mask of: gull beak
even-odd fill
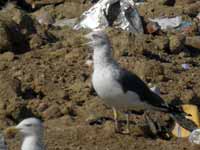
[[[17,135],[16,134],[20,132],[20,128],[16,127],[18,126],[12,126],[14,127],[10,127],[6,129],[5,130],[4,132],[6,137],[9,138],[13,138]]]
[[[87,39],[90,39],[91,41],[92,37],[91,33],[89,33],[83,36]]]
[[[89,41],[89,42],[81,44],[83,46],[92,46],[93,41]],[[87,34],[83,36],[85,37],[85,38],[89,40],[92,40],[92,37],[90,33]]]
[[[93,46],[94,41],[91,41],[86,43],[80,44],[83,46]]]

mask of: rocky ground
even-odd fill
[[[49,150],[130,150],[135,149],[139,150],[178,149],[182,150],[197,149],[199,148],[189,143],[187,139],[177,138],[173,137],[167,140],[160,136],[152,138],[144,128],[145,125],[143,116],[132,115],[131,135],[126,135],[115,133],[114,130],[111,109],[103,104],[92,89],[90,77],[92,70],[86,63],[90,51],[88,47],[83,45],[87,41],[82,37],[88,31],[75,31],[68,27],[52,27],[54,21],[58,19],[79,17],[83,11],[89,8],[92,4],[88,1],[84,3],[79,1],[63,0],[58,1],[46,0],[41,5],[40,1],[30,1],[26,0],[26,5],[16,4],[7,4],[1,3],[0,22],[0,119],[0,129],[4,129],[9,126],[14,125],[23,119],[32,116],[34,116],[42,119],[47,127],[45,134],[45,142]],[[143,19],[145,34],[137,35],[131,35],[123,31],[111,28],[106,30],[113,44],[115,58],[119,61],[121,65],[138,74],[146,82],[160,87],[161,95],[167,102],[176,104],[185,103],[200,104],[200,72],[199,68],[200,64],[200,41],[198,29],[199,25],[199,21],[196,16],[200,10],[200,4],[198,0],[176,0],[172,6],[166,5],[163,0],[147,0],[147,3],[137,7]],[[184,20],[193,22],[191,27],[178,31],[174,30],[164,31],[159,30],[150,34],[147,27],[149,17],[153,18],[163,16],[176,16],[179,15],[183,16]],[[10,150],[19,150],[19,137],[7,140]],[[155,114],[155,120],[168,127],[167,117],[161,120],[165,114]],[[181,64],[189,64],[189,69],[183,69]],[[121,115],[122,123],[125,118]],[[38,19],[42,18],[42,24]]]

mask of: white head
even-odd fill
[[[29,119],[25,119],[18,124],[15,128],[25,137],[31,136],[35,136],[39,137],[43,136],[43,126],[40,120],[36,118],[27,118]]]
[[[99,31],[93,31],[86,35],[85,34],[85,38],[90,39],[88,40],[92,40],[86,44],[90,45],[89,46],[93,48],[105,46],[110,46],[110,42],[107,35],[106,34],[106,33],[101,30],[97,30]]]

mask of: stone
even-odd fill
[[[161,4],[165,5],[172,6],[175,4],[175,0],[160,0]]]
[[[63,116],[62,115],[61,111],[58,106],[54,105],[50,106],[47,110],[46,108],[46,111],[43,112],[43,117],[46,119],[50,119],[55,118]]]
[[[42,25],[50,26],[51,25],[54,23],[54,19],[51,14],[46,11],[47,10],[41,9],[41,11],[36,11],[36,13],[34,13],[34,15],[37,21]]]
[[[169,48],[169,38],[165,36],[158,36],[154,39],[153,43],[157,46],[159,50],[163,50],[167,51]]]
[[[49,107],[47,103],[43,102],[44,103],[40,103],[37,109],[39,112],[42,112],[46,110],[47,108],[48,110],[48,106]]]
[[[186,45],[193,48],[198,49],[200,50],[200,36],[195,36],[191,37],[186,37],[185,45]]]
[[[171,53],[176,54],[177,54],[183,50],[184,48],[185,37],[181,35],[171,35],[169,38],[170,42],[169,43],[169,48]]]
[[[135,67],[134,70],[138,76],[144,80],[148,81],[151,80],[155,79],[156,80],[160,80],[157,77],[161,75],[164,75],[164,69],[163,67],[159,62],[150,60],[151,61],[142,60],[144,61],[138,61],[135,63]]]
[[[6,52],[0,55],[0,61],[8,61],[9,62],[14,60],[15,56],[13,52]]]
[[[158,32],[160,29],[160,25],[159,27],[158,23],[154,22],[149,22],[146,27],[146,29],[147,33],[151,33],[150,34]]]
[[[11,43],[9,30],[7,25],[1,21],[0,22],[0,52],[2,52],[12,50],[12,43]]]
[[[29,37],[31,37],[29,43],[30,48],[33,49],[39,48],[43,45],[44,45],[45,42],[44,41],[41,36],[38,35],[38,34],[34,34]]]
[[[190,16],[195,16],[199,13],[200,9],[200,2],[198,1],[189,5],[186,5],[188,6],[184,8],[184,13]]]

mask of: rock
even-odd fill
[[[42,25],[50,26],[51,25],[54,23],[54,19],[51,14],[49,14],[46,10],[42,9],[41,11],[36,11],[36,13],[34,13],[34,15],[37,21]]]
[[[186,37],[185,45],[191,47],[195,49],[199,49],[200,51],[200,36],[195,36],[191,37]]]
[[[6,52],[0,55],[0,61],[8,61],[9,62],[14,60],[15,56],[13,53],[14,52]]]
[[[12,43],[11,43],[9,30],[6,24],[0,21],[0,52],[2,52],[12,50]]]
[[[20,29],[18,25],[14,21],[10,19],[10,16],[6,15],[7,16],[2,16],[5,14],[1,13],[3,14],[0,13],[0,52],[8,51],[12,51],[18,53],[22,52],[23,50],[27,49],[26,41],[24,35],[22,34]]]
[[[53,24],[53,26],[58,27],[62,27],[67,26],[71,28],[73,28],[73,27],[76,23],[78,20],[77,18],[71,18],[73,19],[64,18],[66,19],[58,20]]]
[[[44,46],[45,41],[44,43],[44,39],[42,39],[42,37],[37,34],[34,34],[30,36],[29,45],[31,49],[33,49],[40,48],[43,44]]]
[[[176,54],[182,51],[184,48],[185,37],[181,35],[171,35],[169,38],[170,42],[169,43],[169,48],[171,53]]]
[[[18,8],[17,7],[17,6],[12,3],[8,3],[10,4],[5,8],[4,9],[3,14],[4,14],[9,17],[10,17],[10,19],[14,20],[19,26],[21,30],[23,30],[24,35],[25,34],[29,34],[35,32],[34,23],[33,19],[25,12],[22,10]]]
[[[46,119],[50,119],[60,117],[62,116],[62,114],[58,106],[54,105],[50,106],[47,110],[43,112],[43,117]]]
[[[200,2],[198,1],[195,3],[191,3],[193,4],[187,5],[184,9],[184,13],[189,15],[190,16],[195,16],[199,13],[200,9]]]
[[[137,61],[135,64],[135,66],[134,71],[135,71],[137,75],[139,75],[142,79],[147,81],[155,79],[156,80],[161,80],[157,77],[162,76],[164,76],[164,69],[163,67],[159,62],[155,61],[146,61],[142,60],[144,61]]]
[[[49,107],[47,103],[40,103],[37,109],[39,112],[43,112],[44,111]]]
[[[28,4],[32,6],[32,9],[40,8],[41,6],[50,5],[57,5],[64,2],[66,0],[25,0],[27,4]]]
[[[181,5],[184,1],[185,4],[191,4],[196,2],[198,0],[176,0],[176,3],[179,4],[180,3]]]
[[[173,6],[175,4],[175,0],[160,0],[160,3],[164,5]]]
[[[165,36],[158,36],[154,39],[153,43],[157,46],[159,50],[163,50],[167,51],[169,48],[169,38]]]
[[[184,101],[184,102],[188,103],[196,96],[193,90],[186,90],[182,93],[181,97]]]
[[[148,23],[146,27],[147,33],[151,33],[150,34],[158,32],[160,29],[160,25],[159,27],[158,23],[154,22],[149,22],[151,23]]]
[[[13,79],[9,77],[5,77],[7,76],[3,75],[1,76],[0,77],[0,84],[1,82],[0,91],[0,98],[3,99],[7,99],[8,96],[8,94],[10,99],[15,99],[17,97],[21,90],[21,82],[17,79],[13,78],[15,79]]]

